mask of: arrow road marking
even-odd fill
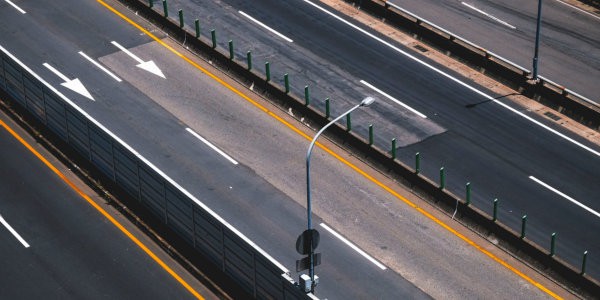
[[[94,99],[89,92],[81,82],[78,78],[71,80],[63,74],[47,63],[44,63],[43,65],[64,81],[61,85],[87,98],[91,100],[95,101]]]
[[[162,72],[158,67],[152,60],[145,62],[137,56],[135,55],[127,49],[115,41],[112,41],[111,43],[139,63],[137,66],[138,67],[147,71],[163,78],[165,78],[164,74]]]
[[[5,0],[5,2],[6,2],[12,6],[16,9],[23,14],[27,13],[26,12],[18,6],[11,1],[9,0]]]
[[[25,248],[29,248],[30,246],[12,227],[11,225],[6,222],[4,218],[0,215],[0,223],[4,225],[13,235]]]

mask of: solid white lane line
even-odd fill
[[[25,11],[11,1],[9,0],[5,0],[5,2],[6,2],[12,6],[16,9],[23,14],[26,14],[26,11]]]
[[[322,223],[320,225],[332,234],[361,255],[381,269],[386,271],[387,267],[386,266],[379,262],[352,243],[328,226],[326,224]]]
[[[476,93],[493,102],[498,104],[516,114],[560,137],[595,155],[600,157],[600,152],[592,149],[557,131],[526,115],[504,103],[464,82],[412,55],[406,52],[378,37],[344,19],[329,11],[315,4],[308,0],[302,0],[305,2],[340,21],[360,32],[389,47],[399,53],[417,62],[460,85]]]
[[[239,164],[238,163],[237,161],[232,158],[227,154],[215,146],[207,140],[195,132],[190,128],[186,128],[186,130],[208,146],[215,151],[228,160],[235,165]]]
[[[549,185],[540,180],[533,176],[529,176],[530,179],[541,185],[551,191],[559,195],[577,205],[589,212],[600,218],[600,213],[597,212],[583,204],[577,201],[571,197],[563,193]]]
[[[578,11],[588,15],[592,17],[600,20],[600,17],[594,14],[584,10],[580,8],[565,2],[560,0],[554,0],[556,1],[563,4],[568,6]]]
[[[106,73],[114,79],[119,82],[122,82],[122,80],[114,74],[87,55],[82,51],[80,51],[79,54],[81,55],[96,66],[97,67]]]
[[[416,114],[422,118],[427,118],[427,116],[414,109],[413,108],[398,100],[386,93],[367,82],[363,80],[360,81],[360,82],[378,93],[391,100],[399,105]]]
[[[25,248],[29,248],[30,246],[12,227],[6,222],[4,218],[0,215],[0,223],[2,223],[13,235]]]
[[[189,198],[197,205],[207,212],[211,216],[218,220],[222,224],[260,253],[271,262],[277,266],[282,272],[286,274],[290,272],[285,266],[275,259],[250,239],[215,212],[209,207],[189,192],[132,147],[98,121],[91,116],[84,110],[51,85],[20,60],[1,45],[0,46],[0,51],[4,52],[9,57],[26,71],[57,95],[96,126],[115,140],[122,146],[133,154],[137,158],[161,176],[168,182]]]
[[[239,11],[240,14],[264,28],[278,36],[287,41],[291,43],[293,43],[293,40],[280,33],[273,29],[269,27],[263,23],[259,21],[242,11]]]
[[[516,27],[494,16],[484,11],[479,9],[474,6],[464,2],[461,2],[463,5],[468,7],[475,11],[480,13],[495,21],[512,29],[516,29]]]
[[[111,41],[111,43],[136,61],[141,64],[145,62],[140,58],[121,45],[115,41]]]

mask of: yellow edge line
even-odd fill
[[[198,299],[205,299],[176,273],[131,233],[86,194],[81,190],[60,171],[46,159],[10,127],[0,119],[0,125],[6,130],[58,176],[72,189],[83,198],[122,232],[139,247],[158,264],[182,285],[193,295]]]
[[[439,225],[503,266],[505,267],[552,297],[556,299],[562,299],[561,297],[515,268],[455,230],[443,222],[382,183],[340,156],[328,148],[317,142],[316,145],[352,169],[419,212]],[[249,102],[256,107],[308,140],[312,140],[312,138],[291,124],[267,109],[218,77],[196,63],[170,46],[154,35],[106,3],[102,0],[96,0],[98,2],[130,24],[153,39],[161,45],[222,85]]]

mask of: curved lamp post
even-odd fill
[[[310,160],[313,148],[317,140],[322,133],[329,127],[341,119],[355,110],[361,107],[365,107],[371,105],[376,99],[372,97],[365,97],[361,102],[327,124],[321,129],[317,133],[312,140],[308,149],[306,158],[307,198],[307,229],[312,230],[311,201],[310,176]],[[314,292],[314,286],[315,288],[314,279],[314,260],[313,258],[314,250],[312,246],[312,237],[309,239],[311,244],[309,248],[310,249],[309,258],[310,262],[309,275],[311,279],[311,292]]]

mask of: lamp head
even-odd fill
[[[360,106],[365,107],[371,105],[375,100],[375,98],[370,96],[365,98],[361,101]]]

